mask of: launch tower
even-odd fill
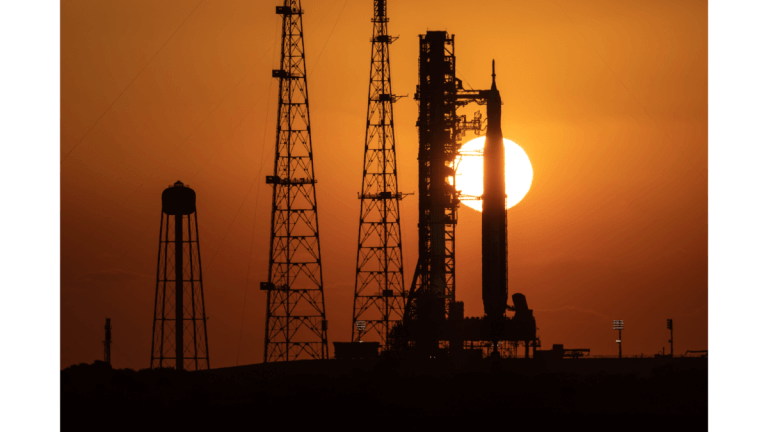
[[[501,99],[495,83],[495,63],[492,67],[492,85],[490,90],[465,90],[461,80],[456,78],[456,59],[454,53],[454,36],[442,31],[429,31],[420,37],[419,64],[419,82],[415,98],[419,101],[419,116],[417,124],[419,132],[419,261],[407,299],[399,347],[415,347],[416,356],[463,355],[464,349],[499,356],[499,344],[516,349],[518,341],[524,341],[527,355],[530,342],[535,341],[535,320],[524,295],[517,293],[512,296],[513,306],[508,305],[506,222],[504,175],[504,150],[501,129]],[[457,114],[457,109],[470,103],[487,106],[487,132],[484,153],[484,184],[482,226],[482,260],[483,276],[482,287],[485,316],[481,318],[464,318],[463,302],[455,302],[456,243],[455,229],[461,192],[456,190],[456,163],[463,135],[470,130],[478,133],[485,129],[479,112],[470,120]],[[511,319],[506,317],[506,310],[515,310],[515,316]]]
[[[486,97],[483,91],[464,90],[461,81],[456,78],[456,61],[454,53],[454,36],[442,31],[429,31],[424,35],[419,35],[419,81],[415,97],[419,102],[419,115],[417,123],[419,134],[418,172],[419,192],[419,257],[406,307],[407,320],[418,315],[421,322],[416,344],[430,351],[438,349],[444,322],[452,309],[456,311],[464,305],[455,305],[455,251],[456,246],[455,229],[458,215],[459,193],[456,189],[456,160],[464,133],[468,130],[481,131],[481,123],[479,115],[470,121],[457,114],[457,109],[471,102],[486,104]]]

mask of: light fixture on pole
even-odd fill
[[[614,320],[613,323],[613,329],[619,331],[619,337],[617,341],[616,341],[619,345],[619,358],[622,358],[622,345],[621,332],[624,328],[624,324],[623,320]]]
[[[360,340],[364,331],[366,330],[367,326],[367,322],[363,320],[359,320],[355,322],[356,331],[357,329],[358,333],[357,342],[363,342]]]
[[[673,320],[671,319],[667,319],[667,327],[670,331],[670,341],[669,339],[670,347],[670,357],[673,357]]]

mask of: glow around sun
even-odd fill
[[[522,200],[530,189],[533,177],[533,168],[527,155],[521,147],[509,139],[504,138],[505,158],[505,179],[507,198],[506,208],[511,208]],[[461,195],[479,197],[483,194],[483,157],[479,155],[485,144],[485,137],[478,137],[464,144],[461,149],[462,153],[476,154],[459,156],[457,160],[458,165],[456,175],[456,189],[461,191]],[[482,211],[482,200],[470,198],[463,198],[462,202],[469,207],[478,211]]]

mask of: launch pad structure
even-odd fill
[[[462,81],[456,78],[455,36],[445,31],[429,31],[419,36],[418,84],[414,98],[418,103],[418,259],[409,290],[405,288],[399,203],[404,195],[399,189],[395,148],[393,104],[400,96],[393,95],[388,50],[395,38],[388,34],[387,0],[373,0],[374,10],[364,158],[361,191],[351,342],[334,343],[345,358],[374,358],[385,352],[418,358],[517,357],[517,346],[524,346],[526,359],[540,346],[535,319],[524,294],[508,292],[508,242],[505,175],[505,153],[501,122],[502,100],[496,84],[495,60],[492,64],[492,80],[490,90],[464,89]],[[329,359],[314,163],[311,135],[301,0],[285,0],[275,10],[282,20],[280,68],[271,73],[279,81],[274,169],[265,182],[273,186],[268,280],[260,288],[268,294],[264,344],[264,363]],[[195,191],[178,181],[163,191],[150,368],[210,369]],[[483,317],[465,317],[463,302],[456,300],[456,227],[462,194],[455,181],[462,140],[468,131],[486,134],[483,152],[483,188],[482,203],[482,283]],[[583,357],[590,349],[566,349],[556,343],[552,351],[538,353],[543,358]],[[104,362],[111,366],[111,319],[105,319]],[[478,110],[471,119],[457,111],[471,104],[486,106],[486,121]],[[620,357],[623,322],[618,323]],[[673,346],[672,320],[667,320]]]
[[[356,351],[371,353],[374,347],[424,358],[489,354],[496,358],[523,343],[526,357],[537,344],[535,320],[523,294],[515,293],[510,307],[507,283],[507,223],[503,139],[501,129],[501,98],[495,82],[495,63],[490,90],[467,90],[456,76],[455,37],[444,31],[431,31],[419,36],[419,78],[415,98],[419,102],[418,197],[418,261],[409,290],[404,285],[399,202],[404,195],[398,189],[392,104],[399,98],[392,93],[388,46],[396,39],[388,35],[387,0],[373,0],[374,8],[364,160],[361,193],[351,342],[334,344],[354,358]],[[315,179],[308,99],[301,4],[299,0],[285,0],[275,11],[282,16],[281,66],[271,74],[280,81],[274,173],[266,181],[273,186],[269,276],[260,288],[268,293],[263,362],[328,358],[327,325],[324,301]],[[461,193],[456,187],[456,169],[462,139],[467,132],[487,132],[484,153],[484,186],[482,228],[482,293],[485,317],[465,319],[463,302],[456,301],[456,229]],[[479,111],[470,119],[456,111],[472,103],[487,107],[487,128]],[[506,311],[516,311],[513,318],[506,317]]]
[[[419,79],[415,99],[419,101],[419,114],[417,125],[419,132],[419,213],[418,262],[407,300],[402,326],[393,330],[393,337],[398,338],[400,349],[407,349],[419,357],[458,356],[466,355],[465,348],[475,352],[477,346],[488,348],[493,356],[500,356],[499,346],[516,347],[520,341],[524,344],[526,358],[537,343],[535,319],[523,294],[512,295],[514,306],[507,305],[507,231],[506,196],[504,182],[504,150],[501,129],[501,98],[495,83],[495,64],[493,68],[493,82],[490,90],[465,90],[461,81],[456,76],[455,37],[444,31],[429,31],[419,38]],[[478,134],[484,129],[479,112],[470,120],[457,114],[457,109],[471,103],[487,106],[487,130],[484,154],[484,184],[482,229],[483,297],[485,316],[481,318],[465,318],[463,302],[456,302],[456,226],[461,193],[456,187],[456,162],[464,134],[471,130]],[[506,310],[515,310],[514,318],[506,317]]]

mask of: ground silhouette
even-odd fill
[[[494,429],[512,429],[522,426],[546,430],[564,427],[576,430],[705,430],[707,426],[707,358],[633,358],[629,359],[586,359],[551,361],[516,359],[493,364],[485,360],[462,364],[445,361],[422,362],[387,360],[334,360],[263,364],[192,372],[167,369],[144,370],[112,369],[103,362],[75,365],[61,371],[62,430],[97,430],[109,425],[122,428],[197,430],[242,427],[257,430],[313,428],[351,430],[400,428],[408,430],[438,427]]]

